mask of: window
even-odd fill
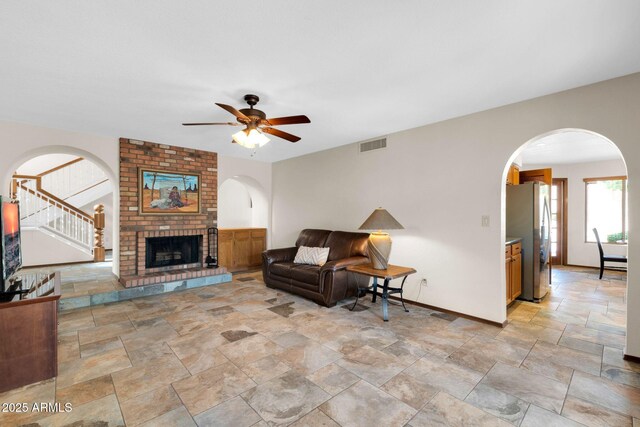
[[[620,243],[626,244],[628,236],[627,207],[627,182],[626,177],[584,178],[586,189],[586,220],[585,241],[590,242],[596,242],[595,236],[591,229],[597,228],[602,243],[609,243],[613,244]]]

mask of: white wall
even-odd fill
[[[117,137],[108,137],[76,132],[72,132],[12,122],[0,121],[0,147],[2,147],[2,156],[0,156],[0,194],[7,195],[12,175],[17,168],[28,160],[45,154],[58,153],[84,157],[98,165],[105,171],[112,182],[119,182],[119,145]],[[119,238],[118,233],[113,233],[114,256],[113,271],[117,274],[119,270],[118,262]],[[113,230],[119,230],[119,202],[116,202],[113,209]],[[119,201],[119,187],[115,185],[113,195],[114,200]]]
[[[218,191],[220,195],[221,186],[230,179],[232,179],[244,185],[250,196],[252,201],[251,218],[251,227],[267,228],[267,248],[272,247],[271,243],[272,235],[271,229],[272,217],[272,164],[253,160],[229,157],[218,155]],[[219,196],[218,205],[218,210],[219,228],[233,228],[227,224],[229,216],[221,218],[221,209],[226,209],[220,205],[225,202]],[[223,212],[223,216],[227,214]]]
[[[36,157],[27,161],[17,168],[17,173],[23,175],[37,175],[49,170],[78,158],[78,156],[66,154],[58,154],[49,154]]]
[[[505,193],[504,185],[507,169],[527,141],[557,129],[572,128],[589,130],[606,136],[619,147],[628,167],[630,228],[638,227],[640,222],[640,173],[640,73],[389,135],[387,148],[360,156],[354,144],[273,164],[273,247],[290,246],[301,228],[310,227],[355,230],[376,206],[382,206],[391,212],[407,229],[393,232],[394,246],[391,256],[391,263],[415,267],[419,272],[406,280],[407,298],[418,299],[418,282],[425,276],[429,285],[421,291],[418,301],[498,322],[506,320],[503,246],[505,237],[504,208]],[[627,354],[640,355],[640,267],[640,247],[631,234],[629,244],[628,331]],[[481,215],[490,215],[490,227],[481,227]]]
[[[252,209],[252,201],[249,193],[245,185],[233,178],[229,178],[222,183],[219,187],[218,196],[218,228],[240,228],[253,226]]]
[[[272,179],[272,163],[263,162],[249,159],[237,158],[218,155],[218,180],[219,186],[229,178],[233,178],[237,176],[247,176],[252,178],[259,182],[271,199]]]
[[[571,265],[599,267],[599,256],[596,243],[586,243],[585,238],[586,219],[585,210],[586,203],[585,196],[585,187],[584,178],[588,178],[627,175],[624,160],[614,160],[573,164],[537,165],[524,165],[523,170],[536,169],[543,167],[552,167],[553,178],[567,178],[567,194],[568,198],[567,217],[567,263]],[[619,245],[603,243],[605,254],[627,255],[627,245]]]
[[[62,241],[40,231],[31,229],[32,230],[22,230],[21,237],[23,263],[23,267],[48,265],[69,263],[93,261],[93,256]]]

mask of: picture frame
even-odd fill
[[[201,174],[173,172],[162,170],[139,168],[138,187],[139,213],[145,215],[195,215],[201,213]]]

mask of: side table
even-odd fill
[[[377,295],[378,279],[383,279],[382,294],[382,308],[384,321],[388,321],[388,298],[390,294],[399,293],[401,302],[405,312],[408,312],[404,304],[403,295],[403,287],[407,277],[411,274],[416,273],[416,270],[412,268],[393,265],[388,265],[388,268],[384,270],[378,269],[374,269],[371,264],[363,264],[359,265],[348,266],[346,270],[353,273],[368,276],[373,278],[373,284],[366,288],[357,288],[356,299],[353,306],[351,307],[351,311],[356,307],[361,291],[373,294],[372,298],[372,302],[376,302]],[[390,281],[398,278],[403,278],[401,285],[397,288],[388,286]]]

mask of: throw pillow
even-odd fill
[[[330,248],[314,247],[310,247],[300,246],[294,259],[294,263],[299,264],[306,264],[322,266],[326,263],[329,253]]]

